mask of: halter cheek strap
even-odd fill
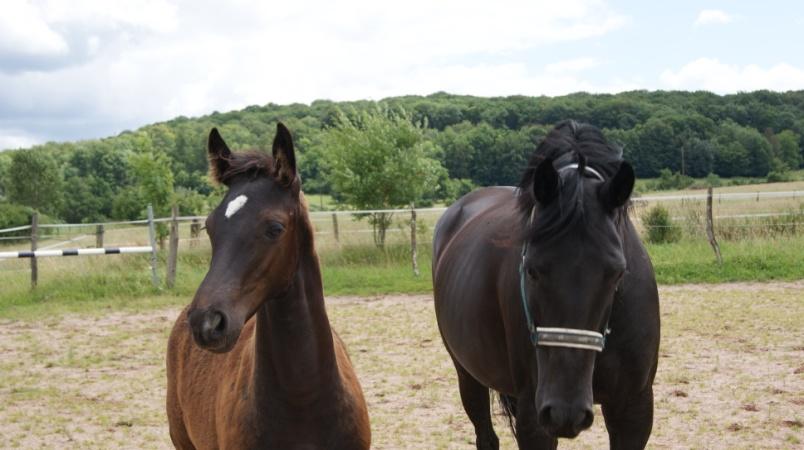
[[[528,247],[527,241],[523,246],[519,268],[520,284],[520,294],[531,343],[535,346],[574,348],[602,352],[605,347],[606,337],[610,332],[609,326],[610,314],[602,333],[594,331],[570,328],[548,327],[536,327],[533,320],[528,303],[524,270],[525,264],[525,259]],[[587,166],[584,167],[585,173],[589,174],[604,182],[603,176],[597,171]],[[559,172],[565,170],[580,167],[576,162],[558,169]],[[529,225],[534,220],[535,208],[530,212]]]

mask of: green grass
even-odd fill
[[[413,275],[411,267],[399,264],[385,266],[361,266],[324,268],[323,273],[325,290],[327,295],[358,295],[362,296],[379,295],[389,293],[425,293],[431,291],[432,287],[430,269],[430,265],[420,266],[420,275],[417,277]]]
[[[319,194],[305,194],[308,204],[310,211],[330,211],[338,209],[338,205],[333,199],[331,195]]]
[[[769,183],[765,177],[735,177],[718,179],[720,184],[714,187],[715,192],[761,192],[770,191],[801,190],[804,179],[804,169],[788,172],[789,179],[786,181]],[[689,195],[701,193],[709,185],[706,178],[695,178],[692,186],[682,189],[656,190],[655,185],[659,178],[640,178],[636,180],[634,191],[643,196],[664,195]]]
[[[714,253],[708,242],[701,240],[687,241],[671,244],[656,244],[648,245],[648,250],[651,256],[658,282],[662,284],[707,283],[717,283],[739,281],[795,280],[804,278],[804,251],[804,237],[799,236],[790,238],[768,239],[736,242],[732,241],[719,242],[724,264],[720,267],[716,262]]]
[[[206,250],[191,250],[180,254],[176,286],[172,290],[152,288],[147,256],[93,257],[94,261],[83,260],[83,268],[74,269],[76,259],[59,259],[64,266],[40,266],[40,283],[36,290],[30,291],[27,271],[0,271],[0,319],[63,312],[83,312],[124,309],[147,310],[159,307],[184,305],[190,302],[208,267],[208,255]],[[759,239],[743,241],[725,241],[720,243],[724,261],[722,267],[716,264],[714,255],[706,240],[683,240],[679,243],[647,245],[660,284],[711,283],[742,281],[795,280],[803,278],[804,256],[804,236],[773,239]],[[359,295],[366,296],[400,293],[426,293],[431,291],[431,252],[428,244],[420,245],[418,262],[420,275],[414,277],[408,247],[396,244],[381,251],[371,246],[358,246],[326,251],[320,254],[325,292],[329,296]],[[160,261],[159,276],[164,277],[164,262]],[[105,258],[101,267],[98,258]]]

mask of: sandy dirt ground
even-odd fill
[[[791,283],[680,286],[661,288],[663,331],[660,363],[655,388],[655,422],[649,448],[711,448],[715,449],[804,448],[804,281]],[[167,336],[179,309],[170,308],[135,314],[123,311],[65,316],[34,321],[0,321],[0,448],[170,448],[164,411],[164,350]],[[389,296],[377,298],[334,298],[327,300],[331,321],[348,346],[369,403],[375,449],[470,449],[475,435],[460,405],[454,370],[438,335],[430,296]],[[593,427],[572,441],[561,440],[559,448],[607,448],[607,439],[599,409]],[[511,434],[499,416],[495,424],[503,448],[515,448]]]

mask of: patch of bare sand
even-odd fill
[[[801,446],[804,397],[804,281],[789,283],[746,283],[661,287],[663,331],[660,365],[655,386],[656,410],[650,448],[793,448]],[[0,328],[0,431],[4,448],[170,448],[164,412],[164,352],[167,336],[179,309],[169,309],[135,314],[117,312],[101,317],[68,316],[42,321],[2,321]],[[374,449],[472,448],[473,430],[461,407],[454,370],[438,334],[430,295],[330,298],[327,302],[331,321],[348,346],[371,410]],[[594,426],[574,441],[561,441],[561,448],[606,448],[607,438],[598,408]],[[504,422],[497,416],[495,423],[503,448],[516,448]]]

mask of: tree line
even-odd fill
[[[723,177],[747,176],[783,179],[786,171],[798,169],[804,162],[804,90],[781,93],[762,91],[721,96],[706,92],[660,92],[634,91],[612,95],[580,93],[552,98],[519,96],[487,98],[439,93],[427,96],[404,96],[375,101],[336,102],[321,100],[306,104],[250,106],[242,110],[191,118],[181,117],[102,139],[39,145],[31,149],[0,152],[0,226],[15,224],[33,208],[57,221],[76,222],[142,218],[146,204],[154,204],[157,215],[167,215],[171,204],[178,203],[181,214],[202,214],[215,202],[219,193],[207,180],[206,140],[209,130],[216,125],[233,149],[257,148],[269,149],[277,121],[282,121],[293,131],[306,192],[330,194],[337,200],[356,208],[405,206],[414,200],[419,205],[452,200],[475,186],[516,184],[522,169],[535,145],[556,122],[569,118],[599,126],[609,139],[623,147],[625,158],[633,164],[639,177],[655,177],[668,172],[698,178],[713,174]],[[379,191],[367,179],[379,179],[378,171],[400,189]],[[370,161],[389,165],[379,170]]]

